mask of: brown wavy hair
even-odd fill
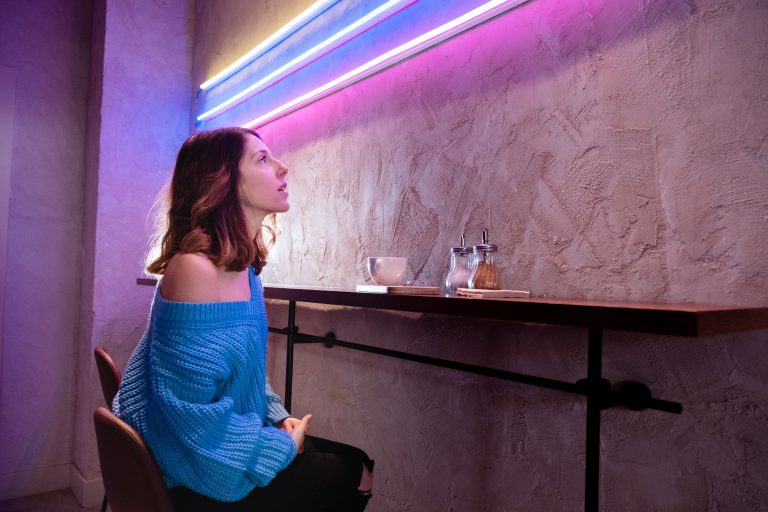
[[[239,164],[245,149],[247,135],[259,136],[254,130],[234,127],[200,132],[189,137],[183,144],[179,151],[169,189],[160,202],[166,203],[165,212],[156,230],[154,249],[148,256],[147,272],[160,275],[164,273],[170,259],[177,253],[203,253],[217,266],[222,266],[231,271],[241,271],[251,264],[258,275],[266,263],[268,248],[261,230],[251,239],[239,196],[240,175]],[[275,215],[271,214],[266,218],[263,226],[270,238],[269,243],[275,242]]]

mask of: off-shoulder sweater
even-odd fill
[[[187,303],[164,300],[158,284],[155,290],[147,329],[129,360],[113,405],[114,413],[135,428],[145,440],[162,470],[168,487],[183,486],[220,501],[236,501],[247,495],[254,487],[266,485],[292,461],[296,451],[294,443],[287,433],[273,426],[289,415],[266,380],[266,356],[267,322],[260,278],[249,267],[250,301],[209,303]]]

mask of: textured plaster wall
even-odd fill
[[[0,17],[0,67],[15,76],[15,92],[11,109],[2,114],[12,116],[11,150],[10,159],[10,207],[7,212],[8,230],[5,276],[5,313],[2,319],[3,339],[0,372],[0,498],[68,485],[72,446],[72,434],[75,393],[77,317],[80,290],[81,238],[87,99],[92,6],[90,1],[43,1],[29,2],[3,2]]]
[[[93,355],[94,346],[105,345],[122,368],[145,328],[151,289],[137,286],[135,280],[141,275],[151,223],[148,213],[160,189],[172,170],[179,143],[188,133],[189,120],[192,20],[191,4],[185,0],[157,2],[99,0],[96,4],[94,20],[94,58],[90,96],[84,246],[83,295],[80,315],[79,366],[77,404],[75,415],[75,444],[74,461],[86,484],[80,501],[92,504],[93,486],[86,485],[99,477],[99,469],[92,423],[92,411],[103,402]]]
[[[189,133],[193,10],[186,0],[153,2],[98,0],[94,2],[39,2],[3,3],[0,19],[0,69],[13,71],[16,78],[13,120],[5,301],[0,382],[0,499],[70,487],[84,506],[96,506],[102,498],[92,419],[93,408],[103,404],[92,352],[95,345],[105,344],[123,366],[144,328],[151,290],[136,286],[150,226],[146,213],[172,168],[179,142]]]
[[[768,4],[761,0],[534,0],[525,6],[260,130],[267,142],[288,163],[292,210],[281,218],[283,232],[263,276],[266,282],[349,287],[364,280],[364,258],[382,254],[408,256],[416,282],[438,285],[446,270],[448,249],[463,231],[473,243],[486,225],[502,252],[503,279],[508,287],[528,289],[536,296],[763,305],[767,304],[768,138]],[[583,494],[584,401],[574,397],[347,351],[305,346],[297,348],[293,412],[314,412],[313,433],[357,443],[377,459],[376,492],[370,510],[579,510]],[[766,510],[768,499],[768,399],[764,332],[696,339],[607,332],[603,373],[613,381],[633,379],[649,384],[656,396],[685,404],[682,416],[616,409],[603,412],[601,486],[604,511]],[[337,337],[568,380],[585,376],[585,335],[583,331],[347,309],[299,307],[300,330],[317,334],[335,329]],[[195,83],[222,59],[229,33],[259,32],[276,2],[268,1],[219,27],[213,13],[197,6]],[[282,380],[283,341],[274,337],[271,366],[277,390]],[[287,319],[284,304],[270,306],[271,323],[281,327]]]

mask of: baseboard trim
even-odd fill
[[[104,493],[103,483],[101,477],[87,480],[80,472],[75,464],[70,465],[69,480],[69,486],[75,496],[81,507],[88,508],[94,507],[101,504]]]
[[[74,464],[63,464],[2,475],[0,475],[0,501],[13,499],[56,491],[69,488],[75,496],[81,507],[90,508],[101,504],[104,491],[102,480],[100,477],[89,480],[85,478]]]
[[[0,475],[0,501],[45,493],[68,488],[70,485],[70,470],[71,464],[63,464],[61,465],[51,466],[33,469],[19,472]]]

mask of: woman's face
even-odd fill
[[[252,135],[244,135],[246,142],[243,155],[239,163],[240,177],[240,201],[245,212],[262,217],[272,213],[286,212],[289,208],[286,178],[288,170],[284,164],[273,156],[263,141]]]

